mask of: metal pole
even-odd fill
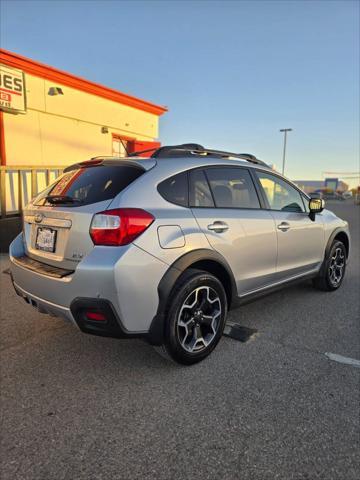
[[[291,128],[287,128],[285,129],[280,129],[280,132],[284,132],[284,142],[283,151],[282,168],[282,173],[284,176],[285,168],[286,148],[287,140],[287,132],[293,131],[292,130]]]
[[[287,134],[287,131],[285,129],[284,134],[284,138],[283,155],[282,169],[282,173],[284,176],[285,166],[286,149]]]
[[[6,190],[6,172],[5,167],[1,167],[0,174],[0,187],[1,207],[1,218],[5,218],[6,216]]]

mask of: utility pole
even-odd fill
[[[284,141],[283,154],[282,169],[282,173],[284,176],[285,166],[285,162],[286,150],[287,136],[287,132],[293,131],[292,130],[292,128],[286,128],[284,129],[280,129],[280,132],[284,132]]]

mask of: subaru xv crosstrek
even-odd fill
[[[10,245],[11,275],[16,292],[40,312],[65,318],[85,333],[121,338],[142,337],[172,359],[183,364],[193,364],[203,359],[213,351],[222,336],[228,310],[257,296],[299,280],[311,279],[316,288],[330,292],[339,288],[343,280],[350,248],[349,224],[324,208],[324,200],[309,197],[294,184],[251,155],[209,150],[196,143],[158,148],[149,158],[138,156],[125,158],[99,157],[67,167],[58,179],[29,203],[23,211],[23,230]]]

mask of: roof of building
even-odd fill
[[[166,112],[167,108],[138,98],[90,81],[39,62],[33,60],[18,54],[0,48],[0,62],[5,65],[19,69],[29,74],[49,80],[58,82],[63,85],[101,97],[151,113],[159,116]]]

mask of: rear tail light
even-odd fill
[[[100,212],[93,217],[90,229],[90,235],[95,245],[114,246],[119,246],[128,244],[135,240],[140,235],[153,223],[154,217],[149,213],[141,209],[128,208],[122,209],[114,209]]]

